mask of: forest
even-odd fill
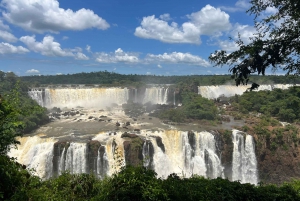
[[[236,82],[231,79],[231,75],[195,75],[173,76],[145,75],[129,74],[130,75],[119,74],[114,72],[102,71],[97,71],[99,72],[81,73],[62,75],[46,75],[24,76],[20,77],[21,80],[30,84],[31,87],[37,87],[45,85],[47,86],[51,85],[74,84],[95,84],[105,86],[131,86],[135,87],[147,84],[172,84],[187,83],[196,82],[199,86],[218,85],[229,84],[233,84]],[[251,82],[256,82],[260,84],[274,84],[278,83],[285,84],[300,84],[300,78],[292,76],[277,76],[273,75],[265,76],[252,75],[251,78]]]

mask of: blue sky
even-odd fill
[[[239,32],[245,42],[249,41],[249,37],[255,32],[253,25],[253,17],[248,15],[246,11],[250,5],[247,0],[218,0],[212,1],[200,0],[84,0],[2,0],[0,6],[0,71],[12,71],[21,76],[28,75],[71,74],[81,72],[105,71],[127,74],[184,75],[199,74],[228,74],[227,67],[218,68],[209,63],[208,56],[216,50],[223,49],[231,52],[237,48],[234,42],[230,41],[229,37],[236,38]]]

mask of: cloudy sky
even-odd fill
[[[245,11],[250,7],[248,0],[213,0],[105,0],[1,0],[0,9],[0,71],[12,71],[21,76],[26,75],[40,75],[71,74],[81,72],[105,71],[127,74],[184,75],[199,74],[228,74],[228,68],[218,68],[209,63],[208,56],[216,50],[222,49],[232,51],[236,49],[234,42],[230,41],[228,37],[237,38],[239,32],[246,43],[254,32],[253,23],[253,16],[249,16]]]

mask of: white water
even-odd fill
[[[233,130],[233,144],[234,146],[233,151],[232,172],[232,180],[239,180],[243,183],[248,183],[257,184],[258,180],[257,176],[257,162],[256,160],[254,143],[252,136],[248,135],[246,137],[246,141],[244,141],[244,137],[241,132],[237,130]]]
[[[69,170],[72,174],[82,173],[86,173],[87,171],[87,144],[83,143],[70,143],[70,145],[68,149],[66,154],[65,165],[65,170]]]
[[[27,137],[19,138],[20,143],[22,144],[18,145],[18,149],[11,149],[9,153],[7,154],[11,157],[16,157],[19,163],[23,164],[27,166],[27,169],[35,169],[34,173],[43,179],[49,179],[52,175],[53,164],[52,161],[53,157],[54,143],[57,141],[52,138],[42,138],[38,136],[33,136],[35,137]]]
[[[151,102],[153,104],[167,104],[168,92],[168,88],[154,87],[150,87],[152,88],[146,88],[145,95],[143,101],[143,103]]]
[[[230,177],[224,174],[224,168],[221,162],[220,153],[217,153],[216,142],[214,135],[208,132],[196,132],[188,134],[188,132],[173,130],[155,131],[141,130],[140,136],[144,139],[147,139],[148,144],[144,143],[142,153],[144,158],[143,164],[148,167],[151,159],[151,167],[155,170],[159,177],[165,178],[173,172],[183,177],[189,177],[193,175],[200,175],[209,178]],[[19,162],[28,166],[28,168],[35,168],[39,176],[44,179],[50,178],[53,174],[53,148],[56,140],[49,138],[42,138],[38,136],[21,138],[21,144],[17,150],[13,149],[10,152],[10,156],[17,158]],[[258,180],[257,173],[257,168],[254,143],[253,139],[250,135],[246,135],[246,140],[244,143],[244,137],[237,130],[233,130],[232,137],[233,143],[232,180],[239,180],[244,183],[250,183],[257,184]],[[125,165],[125,156],[123,144],[125,138],[121,138],[121,131],[114,135],[110,135],[107,133],[101,133],[95,136],[92,140],[98,140],[101,144],[105,143],[102,147],[102,156],[100,156],[100,147],[98,152],[96,169],[93,171],[101,178],[111,175],[119,171],[121,167]],[[87,143],[72,142],[63,149],[60,157],[58,157],[58,174],[60,174],[67,169],[72,173],[86,173],[90,172],[88,160],[88,148]],[[154,150],[153,158],[150,158],[150,144],[151,142]],[[158,145],[156,138],[160,137],[162,144]]]
[[[229,85],[218,85],[216,86],[199,86],[198,89],[198,94],[199,94],[204,97],[210,99],[215,99],[221,96],[230,97],[230,96],[234,96],[235,94],[240,95],[244,93],[251,85],[243,85],[239,86]],[[274,88],[287,89],[290,87],[295,86],[290,84],[283,85],[285,84],[276,84],[274,85],[260,85],[257,91],[264,90],[273,90]]]
[[[115,103],[119,105],[123,104],[127,102],[129,98],[129,89],[125,88],[52,88],[45,88],[44,91],[40,89],[33,89],[28,92],[29,96],[33,99],[37,101],[39,105],[49,108],[54,107],[75,107],[79,106],[84,107],[90,107],[103,108],[109,106],[113,103]]]

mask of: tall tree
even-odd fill
[[[223,50],[217,51],[210,55],[209,60],[217,66],[228,65],[237,85],[247,82],[251,73],[265,74],[265,70],[270,67],[274,71],[281,69],[285,71],[287,75],[291,74],[296,75],[300,75],[300,62],[299,58],[300,48],[300,0],[251,0],[252,7],[247,12],[250,14],[254,15],[255,26],[257,33],[251,37],[251,41],[249,44],[245,44],[240,38],[235,42],[239,47],[239,49],[233,52],[229,53]],[[266,11],[271,9],[274,13],[268,15]]]

